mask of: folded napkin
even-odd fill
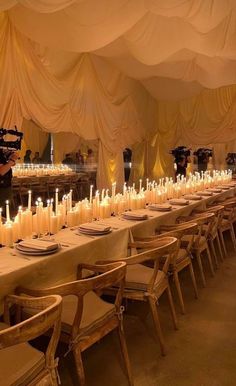
[[[210,191],[200,191],[195,193],[198,195],[201,196],[211,196],[214,194]]]
[[[186,196],[185,194],[185,199],[190,200],[201,200],[202,197],[199,195],[191,194],[187,194]]]
[[[54,250],[58,248],[58,243],[50,241],[50,240],[47,241],[39,239],[33,239],[31,240],[24,240],[19,243],[19,246],[26,248],[28,248],[34,250],[40,250],[45,251],[49,250]]]
[[[169,204],[151,204],[147,207],[151,210],[171,210],[172,206]]]
[[[130,212],[124,212],[122,215],[123,217],[133,219],[147,219],[148,217],[148,215],[146,214],[142,214],[129,211]]]
[[[174,198],[176,199],[172,199],[168,202],[170,202],[170,204],[177,205],[185,205],[189,204],[189,201],[185,199],[179,198]]]
[[[111,230],[111,226],[105,226],[101,224],[90,223],[86,223],[79,226],[79,229],[87,231],[104,232],[109,232]]]
[[[222,192],[222,189],[218,188],[210,188],[207,190],[214,193],[218,193]]]

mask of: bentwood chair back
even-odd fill
[[[62,327],[61,340],[70,345],[68,351],[72,351],[73,353],[80,385],[85,385],[85,376],[81,353],[116,328],[118,332],[123,356],[129,383],[129,385],[133,385],[130,362],[124,334],[122,312],[123,312],[122,299],[126,270],[126,264],[123,262],[115,262],[111,264],[101,265],[79,264],[77,275],[78,280],[49,288],[36,290],[34,289],[18,288],[18,291],[33,296],[40,296],[55,293],[63,296],[62,319]],[[114,303],[109,303],[101,299],[99,295],[104,289],[113,286],[117,286],[117,293]],[[88,272],[95,274],[95,276],[82,278],[83,268]]]
[[[215,239],[216,240],[220,256],[221,261],[223,261],[224,257],[223,253],[224,247],[223,243],[220,242],[219,233],[222,224],[224,213],[224,206],[222,205],[218,205],[212,204],[211,206],[207,207],[206,212],[211,212],[215,214],[215,221],[213,226],[208,236],[209,241],[211,250],[213,255],[215,258],[216,265],[218,268],[218,259],[214,243]]]
[[[55,295],[38,298],[21,297],[14,295],[10,295],[5,298],[4,309],[4,323],[0,323],[0,382],[1,386],[19,385],[58,385],[57,359],[55,361],[55,353],[60,334],[60,323],[62,300],[60,296]],[[37,311],[34,315],[28,319],[10,327],[10,306],[25,307],[32,307]],[[28,342],[45,333],[50,329],[52,332],[51,337],[45,354],[32,347]]]
[[[201,279],[204,287],[206,286],[206,281],[204,272],[202,264],[202,252],[206,251],[211,273],[214,277],[214,270],[213,266],[212,259],[208,245],[208,237],[214,224],[215,220],[215,214],[210,212],[205,212],[203,213],[195,214],[188,216],[184,217],[180,217],[177,219],[178,223],[176,225],[179,227],[183,226],[183,223],[189,223],[194,222],[198,224],[199,230],[198,234],[194,236],[194,240],[192,246],[192,253],[196,256],[200,272]],[[189,238],[189,236],[184,236],[183,239],[187,241]],[[170,225],[174,227],[175,224]]]
[[[149,249],[142,253],[120,259],[115,261],[125,261],[127,265],[127,271],[123,296],[125,298],[140,301],[148,302],[153,319],[156,334],[160,344],[162,356],[166,354],[166,349],[163,335],[159,319],[157,304],[158,300],[165,291],[167,292],[170,309],[174,328],[177,329],[177,319],[174,305],[168,279],[169,266],[175,255],[176,255],[179,244],[178,239],[173,237],[164,237],[157,241],[155,249]],[[111,294],[115,294],[117,290],[114,286],[105,292]],[[165,258],[164,264],[159,264],[164,256]],[[148,262],[152,262],[152,267],[146,265]],[[105,262],[97,262],[99,264]]]
[[[223,247],[226,256],[227,254],[225,244],[224,236],[223,235],[225,231],[229,231],[230,236],[233,244],[234,249],[236,252],[236,241],[234,229],[234,223],[236,220],[236,200],[234,200],[224,203],[223,202],[224,210],[223,216],[219,230],[219,234]]]
[[[129,244],[130,248],[135,248],[138,250],[151,249],[155,248],[156,244],[161,238],[166,237],[176,237],[180,241],[178,250],[172,261],[170,263],[169,267],[169,271],[173,276],[177,292],[181,310],[184,315],[185,311],[185,308],[182,291],[181,287],[178,273],[187,267],[189,268],[190,275],[194,289],[195,297],[198,298],[198,293],[196,281],[193,267],[192,262],[192,258],[191,252],[192,246],[194,239],[194,235],[196,235],[199,230],[197,223],[185,223],[180,226],[175,228],[171,227],[171,231],[162,233],[161,234],[143,238],[135,238],[134,242]],[[191,235],[187,241],[183,241],[183,237],[187,235]],[[160,227],[160,232],[162,229]]]

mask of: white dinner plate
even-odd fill
[[[148,208],[149,210],[154,211],[168,212],[172,210],[172,206],[170,205],[163,206],[159,205],[151,204],[153,205],[149,205]]]
[[[112,230],[111,229],[107,231],[102,231],[86,230],[78,228],[78,232],[85,235],[96,236],[100,236],[108,234],[112,232]]]
[[[30,256],[44,256],[53,254],[59,251],[60,250],[60,246],[59,245],[56,249],[50,250],[44,250],[46,251],[40,250],[34,250],[29,248],[25,248],[21,246],[17,245],[15,245],[15,248],[19,253]]]

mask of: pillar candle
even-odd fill
[[[92,202],[92,195],[93,189],[93,185],[90,185],[90,196],[89,201],[91,205]]]
[[[55,214],[58,215],[58,194],[59,190],[60,189],[56,188],[55,193]]]
[[[31,210],[31,197],[32,193],[30,189],[28,192],[28,210]]]
[[[10,221],[10,215],[9,206],[9,202],[10,201],[6,200],[6,219],[8,224]]]

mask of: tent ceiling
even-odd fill
[[[204,88],[215,88],[236,83],[235,61],[236,57],[236,0],[230,0],[55,0],[0,0],[0,10],[7,10],[11,20],[21,32],[44,47],[77,53],[88,52],[104,57],[113,63],[127,75],[139,80],[156,99],[181,99],[198,94]]]

